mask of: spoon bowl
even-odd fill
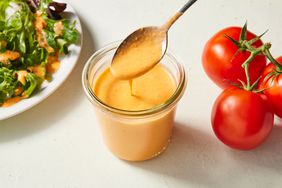
[[[167,30],[166,30],[161,27],[156,27],[147,27],[141,28],[135,31],[131,34],[121,43],[116,51],[112,60],[111,67],[111,71],[113,75],[120,79],[132,79],[142,75],[147,72],[155,66],[162,58],[166,52],[167,48],[168,40]]]

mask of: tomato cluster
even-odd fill
[[[264,44],[261,40],[262,35],[258,36],[247,30],[247,24],[243,27],[229,27],[222,30],[215,34],[205,45],[202,57],[202,64],[206,73],[214,83],[223,89],[222,93],[217,98],[212,109],[211,122],[215,135],[225,144],[235,149],[248,150],[256,147],[266,140],[272,129],[274,124],[274,114],[282,118],[282,64],[282,57],[275,60],[272,56],[269,50],[271,46],[269,42]],[[271,61],[267,65],[267,59]]]

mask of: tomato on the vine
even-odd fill
[[[240,88],[232,87],[223,91],[217,99],[213,107],[212,112],[211,121],[213,129],[217,137],[224,143],[229,146],[233,148],[244,150],[252,149],[260,145],[268,136],[271,131],[273,126],[274,116],[272,108],[266,96],[262,94],[249,91]]]
[[[220,87],[224,89],[230,86],[235,83],[240,84],[239,80],[246,82],[246,78],[244,70],[242,67],[242,65],[247,59],[250,55],[250,53],[246,51],[242,50],[240,51],[237,45],[229,39],[231,38],[238,42],[242,41],[242,34],[243,28],[239,27],[229,27],[222,30],[217,33],[206,43],[202,56],[202,64],[205,71],[212,81],[216,83]],[[250,78],[251,84],[255,82],[260,76],[262,72],[266,65],[266,59],[264,55],[257,55],[250,64],[249,69]],[[256,35],[246,30],[245,36],[247,38],[243,39],[248,41],[256,37]],[[263,44],[261,40],[258,40],[251,45],[255,47],[259,47]]]
[[[265,69],[262,74],[262,77],[259,85],[259,89],[263,90],[264,93],[268,98],[273,107],[275,114],[281,118],[282,118],[282,72],[277,71],[277,70],[276,66],[272,63],[269,63]],[[282,63],[282,56],[278,58],[275,60],[279,63]]]

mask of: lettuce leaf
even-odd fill
[[[7,99],[12,97],[14,93],[18,82],[16,78],[15,73],[13,70],[9,70],[8,68],[2,67],[0,69],[0,104],[4,102]]]
[[[38,89],[42,82],[42,79],[37,76],[36,75],[32,73],[28,73],[26,77],[26,82],[27,82],[24,86],[24,90],[25,90],[22,94],[22,96],[26,97],[30,97],[36,90],[37,89]]]

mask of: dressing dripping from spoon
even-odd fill
[[[159,27],[155,26],[141,28],[135,31],[131,34],[120,44],[115,53],[112,60],[110,69],[113,75],[117,78],[123,80],[129,80],[131,95],[134,95],[132,89],[133,79],[140,76],[144,74],[153,68],[157,64],[158,64],[166,52],[168,44],[168,31],[170,28],[179,17],[182,16],[185,11],[194,4],[198,0],[189,0],[171,19],[163,25]]]

